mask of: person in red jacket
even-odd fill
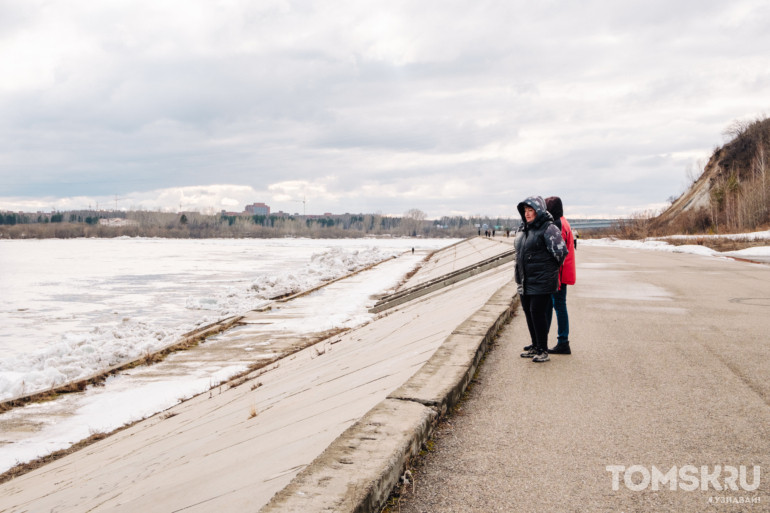
[[[549,327],[551,318],[555,309],[558,326],[557,333],[557,345],[547,351],[551,354],[571,354],[569,342],[569,320],[566,301],[568,285],[574,285],[576,281],[575,248],[573,233],[567,220],[563,215],[563,206],[560,197],[552,196],[545,199],[548,212],[553,216],[554,222],[561,230],[562,237],[567,246],[568,254],[561,267],[559,273],[560,289],[552,295],[552,308],[549,318]]]

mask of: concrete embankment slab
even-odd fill
[[[449,274],[423,283],[414,287],[408,288],[380,299],[374,307],[368,310],[372,313],[377,313],[418,298],[428,294],[477,275],[494,268],[498,267],[514,260],[515,256],[515,251],[511,248],[509,251],[498,254],[493,257],[453,272]]]
[[[453,332],[436,351],[429,361],[407,382],[391,394],[388,398],[415,401],[435,408],[440,415],[444,415],[449,409],[457,403],[471,380],[490,342],[508,320],[518,303],[515,284],[510,282],[495,293],[489,302],[472,315]]]
[[[373,408],[359,421],[348,429],[317,458],[308,469],[299,475],[285,488],[278,493],[262,512],[300,513],[329,511],[338,512],[358,512],[378,511],[387,498],[403,471],[404,462],[419,451],[422,441],[429,437],[438,415],[435,410],[415,402],[399,400],[386,399]]]
[[[375,407],[344,433],[325,451],[280,492],[261,511],[265,513],[323,511],[364,513],[379,511],[410,461],[429,438],[437,420],[456,404],[472,378],[488,345],[509,318],[518,302],[515,296],[515,285],[511,280],[500,289],[449,336],[415,375]]]
[[[435,252],[431,259],[425,263],[421,268],[402,285],[401,289],[410,288],[453,272],[488,258],[491,258],[512,248],[513,238],[497,238],[473,237]]]

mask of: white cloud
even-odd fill
[[[241,203],[237,199],[225,197],[220,200],[220,205],[225,206],[231,207],[239,205]]]
[[[256,201],[272,202],[280,209],[299,212],[302,198],[308,211],[379,211],[398,214],[417,207],[433,216],[457,212],[498,214],[513,210],[520,196],[557,193],[586,213],[643,209],[679,192],[687,166],[721,142],[721,131],[734,119],[767,113],[766,92],[770,84],[770,7],[756,0],[686,2],[589,0],[583,3],[506,1],[345,1],[323,5],[301,1],[151,2],[147,0],[109,2],[13,0],[0,4],[0,192],[0,206],[58,204],[123,197],[122,207],[228,209]],[[220,184],[238,184],[246,190],[231,194]]]

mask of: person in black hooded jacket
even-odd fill
[[[554,225],[552,216],[547,211],[545,202],[541,196],[532,196],[518,204],[517,208],[522,219],[522,224],[514,242],[516,253],[515,280],[518,285],[518,290],[531,338],[531,345],[521,356],[525,358],[532,358],[534,362],[544,362],[549,360],[547,349],[550,310],[552,303],[551,295],[559,290],[559,269],[567,255],[568,251],[559,228]]]

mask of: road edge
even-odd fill
[[[458,402],[474,375],[491,342],[512,316],[519,303],[515,284],[512,280],[496,291],[484,305],[472,314],[450,334],[426,363],[403,385],[394,391],[336,439],[333,443],[269,501],[260,511],[264,513],[322,511],[361,513],[379,512],[406,469],[409,462],[429,439],[437,423]]]

